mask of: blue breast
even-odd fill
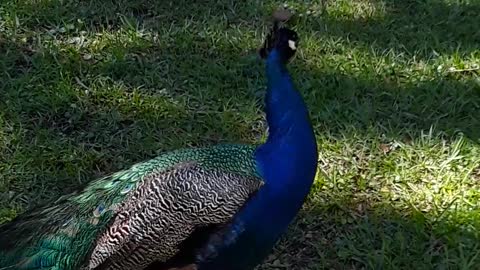
[[[199,270],[251,270],[265,258],[281,235],[285,231],[300,209],[312,185],[317,167],[317,147],[314,133],[309,118],[307,109],[301,96],[296,90],[284,65],[280,60],[277,52],[273,49],[268,58],[266,67],[268,83],[266,101],[266,112],[269,129],[269,136],[266,143],[258,147],[255,156],[258,171],[266,183],[260,191],[256,193],[235,217],[229,228],[229,235],[214,260],[199,265]]]

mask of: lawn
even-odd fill
[[[168,150],[226,142],[260,143],[266,138],[262,102],[265,86],[263,65],[256,55],[268,25],[268,17],[275,8],[288,4],[296,15],[292,24],[301,37],[300,50],[289,68],[309,107],[319,146],[319,170],[314,187],[302,212],[261,269],[480,269],[480,76],[480,0],[362,0],[292,1],[281,2],[252,0],[246,1],[64,0],[2,0],[0,5],[0,223],[8,221],[27,208],[70,191],[94,178],[119,170]]]

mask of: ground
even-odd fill
[[[319,147],[319,169],[314,187],[302,212],[261,269],[475,269],[480,263],[480,79],[479,75],[480,55],[480,0],[400,0],[257,1],[184,0],[172,1],[138,0],[99,1],[89,0],[2,0],[0,11],[0,223],[8,221],[27,208],[70,191],[92,179],[153,157],[161,152],[182,147],[201,146],[224,142],[260,143],[266,138],[262,99],[265,87],[263,65],[256,54],[268,25],[268,18],[274,9],[287,4],[296,13],[292,24],[300,35],[299,51],[289,68],[309,108]]]

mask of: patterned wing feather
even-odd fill
[[[205,169],[195,163],[182,163],[165,172],[150,174],[129,197],[114,210],[115,216],[112,223],[100,237],[89,261],[89,269],[94,269],[100,265],[102,269],[142,269],[154,261],[166,261],[177,253],[179,245],[197,228],[213,224],[222,224],[228,222],[250,196],[261,187],[262,181],[254,177],[243,176],[214,169]]]

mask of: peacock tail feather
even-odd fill
[[[128,269],[129,263],[134,264],[141,259],[157,257],[167,259],[176,252],[176,244],[183,239],[201,222],[225,222],[249,194],[258,188],[261,182],[253,158],[255,147],[246,145],[223,145],[214,147],[193,149],[185,149],[169,152],[151,160],[136,164],[127,169],[93,181],[82,190],[62,197],[50,204],[19,216],[11,222],[0,227],[0,269],[51,269],[66,270],[84,268],[93,270],[96,266],[113,264],[107,269]],[[145,224],[148,230],[133,233],[136,224],[157,219],[162,218],[161,223]],[[178,239],[153,239],[156,233],[169,228],[174,230],[164,234]],[[168,212],[176,201],[183,214],[179,216]],[[153,242],[161,240],[164,246],[159,245],[155,249],[138,243]],[[120,262],[129,253],[137,254],[122,264],[116,265],[112,262]],[[139,239],[124,239],[129,233]],[[206,214],[201,220],[199,210],[204,210]],[[226,195],[230,196],[239,200],[225,200]],[[132,220],[133,224],[126,226],[125,220]],[[222,205],[228,202],[232,205],[230,209]],[[190,196],[188,200],[181,200],[182,196]],[[185,226],[183,228],[175,227],[175,223]],[[212,211],[209,207],[217,208],[218,212]],[[208,193],[210,198],[200,198]],[[198,216],[188,216],[189,212]],[[131,230],[123,234],[121,230]],[[185,202],[192,205],[181,205]]]

